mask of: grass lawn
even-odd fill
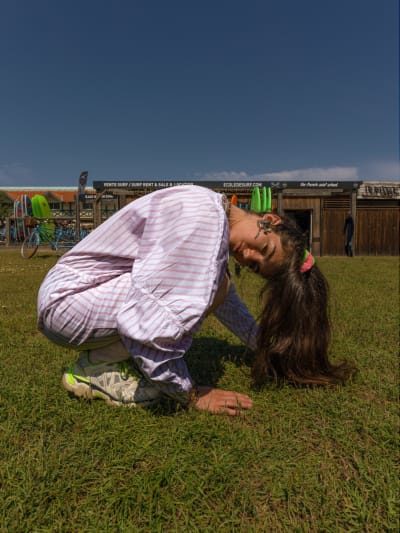
[[[0,400],[0,532],[98,532],[261,532],[265,531],[366,532],[398,531],[399,492],[398,475],[398,359],[398,257],[321,258],[318,262],[330,281],[332,297],[331,310],[335,336],[331,350],[334,359],[348,358],[356,362],[360,372],[349,386],[325,389],[278,388],[271,384],[258,391],[251,390],[248,366],[239,362],[244,351],[238,340],[210,316],[186,358],[196,381],[248,393],[254,400],[254,408],[242,417],[232,418],[163,406],[155,412],[107,407],[101,400],[91,403],[71,399],[61,386],[61,369],[75,358],[75,353],[53,345],[36,331],[36,294],[42,279],[58,258],[43,250],[29,261],[21,258],[18,250],[1,249],[0,254],[0,373],[1,377]],[[243,273],[236,283],[239,294],[257,314],[260,283],[253,274]]]

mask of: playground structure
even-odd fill
[[[54,219],[49,205],[47,200],[43,195],[37,194],[31,198],[24,194],[14,202],[14,215],[13,219],[15,236],[14,237],[15,241],[21,243],[21,254],[23,258],[28,259],[34,256],[40,245],[47,245],[56,252],[62,249],[67,249],[71,248],[87,234],[85,230],[77,232],[71,219]]]

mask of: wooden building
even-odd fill
[[[399,218],[400,186],[400,182],[363,182],[360,187],[357,196],[357,208],[356,243],[358,255],[399,255]]]
[[[94,181],[93,186],[96,191],[96,199],[94,209],[94,222],[96,227],[101,221],[101,204],[103,194],[110,193],[118,198],[119,209],[131,201],[154,190],[180,184],[195,184],[211,188],[228,196],[237,195],[239,207],[249,208],[253,187],[271,186],[273,195],[273,210],[281,214],[286,213],[294,217],[307,236],[308,246],[316,256],[341,256],[345,254],[344,239],[344,226],[346,217],[350,212],[355,224],[355,232],[353,248],[356,255],[399,255],[399,225],[400,185],[396,182],[324,181],[276,182],[258,182],[242,181],[226,182],[208,181],[204,182],[130,181],[112,181],[106,182]]]

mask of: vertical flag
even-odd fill
[[[85,195],[85,190],[87,182],[88,175],[88,171],[82,171],[79,178],[78,189],[79,201],[84,203]]]

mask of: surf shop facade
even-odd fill
[[[270,190],[272,198],[271,211],[280,214],[287,214],[293,217],[304,232],[309,247],[315,256],[345,256],[344,239],[344,228],[346,216],[351,213],[355,227],[353,248],[356,255],[399,255],[399,230],[400,186],[395,182],[327,181],[293,181],[287,182],[263,181],[93,181],[93,187],[96,191],[93,208],[93,218],[94,228],[104,220],[104,209],[102,209],[102,197],[111,195],[116,198],[118,209],[138,198],[155,190],[178,185],[200,185],[225,194],[231,199],[235,197],[238,206],[250,210],[252,196],[255,188]]]
[[[252,196],[257,187],[261,193],[264,187],[270,189],[272,200],[271,211],[280,214],[286,213],[295,218],[305,234],[310,248],[315,255],[340,256],[345,255],[344,242],[344,225],[346,216],[351,213],[355,226],[353,248],[356,255],[399,255],[399,222],[400,184],[396,182],[376,182],[298,181],[294,182],[256,181],[122,181],[93,181],[93,187],[86,189],[84,200],[79,203],[80,222],[84,228],[89,230],[97,226],[119,209],[131,201],[155,190],[181,184],[192,184],[204,186],[225,194],[231,199],[235,197],[238,205],[246,210],[250,208]],[[58,220],[69,220],[74,223],[77,211],[77,187],[8,188],[0,187],[11,213],[13,202],[24,194],[31,196],[39,193],[44,195],[48,200],[53,217]],[[12,243],[10,228],[15,221],[11,216],[1,221],[5,242],[0,240],[0,244]]]

